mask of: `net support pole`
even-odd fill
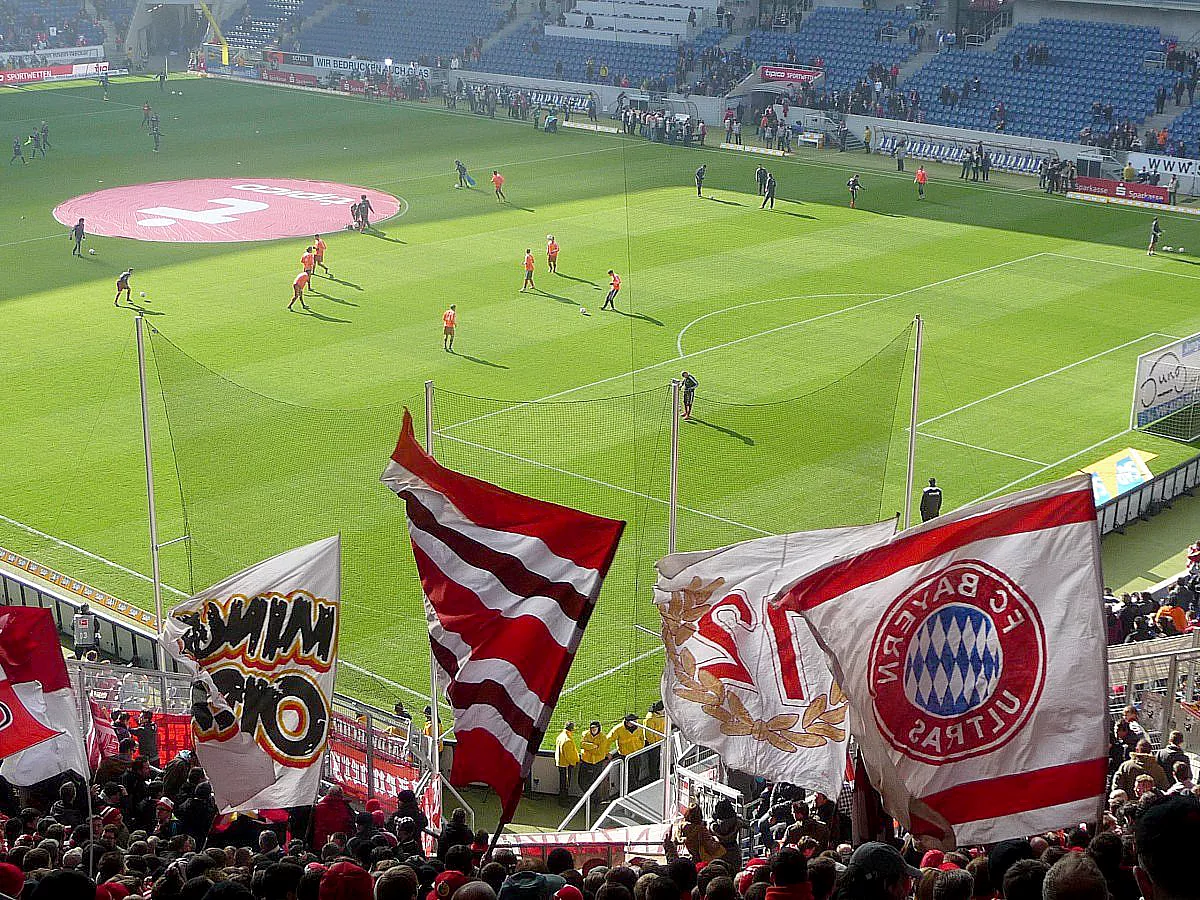
[[[135,318],[135,328],[138,363],[141,415],[147,493],[153,594],[157,627],[160,631],[163,626],[163,612],[156,507],[155,501],[151,433],[149,414],[145,345],[145,317],[139,313]],[[161,670],[164,666],[162,643],[155,641],[155,666]]]
[[[671,382],[671,421],[670,444],[668,553],[675,553],[677,548],[678,472],[681,402],[681,382],[674,378]],[[673,818],[674,800],[674,771],[673,730],[670,717],[664,715],[664,724],[660,764],[663,778],[663,822],[669,825]]]
[[[914,318],[914,350],[912,383],[906,473],[906,484],[903,521],[903,528],[907,529],[911,525],[912,504],[915,479],[915,462],[919,399],[923,324],[921,316],[917,314]]]
[[[432,651],[431,642],[430,669],[431,680],[430,709],[430,721],[431,737],[429,753],[431,768],[435,779],[441,775],[439,744],[440,740],[440,729],[438,699],[438,685],[436,661]],[[433,456],[433,423],[434,381],[428,380],[424,384],[425,394],[425,428],[424,445],[427,453]]]

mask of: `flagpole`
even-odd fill
[[[681,400],[681,382],[674,378],[671,382],[671,423],[670,446],[669,497],[668,553],[676,553],[677,544],[678,474]],[[673,765],[672,728],[670,716],[664,714],[664,723],[660,767],[663,778],[663,822],[669,826],[673,816],[674,807],[673,788]]]
[[[144,315],[140,312],[135,318],[135,326],[139,379],[141,412],[149,520],[149,535],[151,552],[152,580],[157,629],[161,630],[163,626],[163,612],[155,498],[146,368],[144,328]],[[160,670],[164,669],[163,650],[161,643],[156,641],[154,645],[156,667]]]
[[[430,669],[431,683],[430,706],[430,720],[432,736],[429,756],[434,779],[440,778],[440,754],[439,749],[440,729],[438,699],[438,684],[436,663],[431,642]],[[431,457],[433,454],[433,423],[434,383],[431,379],[425,382],[425,450]]]
[[[903,523],[903,528],[907,529],[911,525],[912,503],[914,484],[914,472],[918,418],[923,322],[921,316],[917,315],[914,319],[915,335],[911,401],[906,476],[906,484]]]

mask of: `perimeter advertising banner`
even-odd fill
[[[102,45],[88,45],[84,46],[48,49],[37,51],[16,51],[0,53],[0,65],[7,66],[15,63],[20,67],[25,67],[22,61],[28,61],[35,58],[38,63],[46,65],[52,65],[90,61],[104,60],[104,49]]]
[[[52,81],[94,77],[109,71],[109,64],[105,61],[75,64],[55,65],[34,68],[0,71],[0,85],[20,85]]]
[[[1075,191],[1093,195],[1164,204],[1168,203],[1168,192],[1166,187],[1079,176],[1076,180]]]
[[[760,77],[764,81],[810,84],[822,76],[823,71],[816,67],[793,65],[762,65],[760,69]]]

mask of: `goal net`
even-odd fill
[[[1131,427],[1182,442],[1192,442],[1200,439],[1200,333],[1165,345],[1138,358],[1131,421]]]

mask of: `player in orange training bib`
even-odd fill
[[[536,289],[534,282],[534,275],[535,261],[531,249],[527,248],[524,260],[524,281],[520,292],[524,292],[528,288]]]
[[[494,187],[498,202],[504,202],[506,197],[503,191],[504,177],[498,171],[494,170],[491,180]]]
[[[326,276],[330,275],[329,270],[323,261],[327,247],[326,243],[318,233],[314,238],[313,248],[315,265],[320,266],[323,270]]]
[[[304,273],[311,277],[313,275],[315,267],[315,258],[314,247],[308,246],[301,259],[302,269]]]
[[[295,279],[293,283],[293,296],[290,301],[287,308],[291,310],[296,300],[300,300],[303,309],[307,310],[311,309],[305,303],[303,299],[303,293],[305,289],[309,284],[310,276],[309,272],[301,272]]]
[[[613,309],[615,312],[615,299],[621,288],[621,281],[620,276],[610,269],[607,274],[610,276],[610,289],[604,302],[601,309]]]
[[[444,351],[452,352],[457,320],[456,305],[452,304],[443,314]]]
[[[548,271],[551,273],[557,273],[557,261],[559,250],[559,246],[553,235],[547,235],[547,251]]]

